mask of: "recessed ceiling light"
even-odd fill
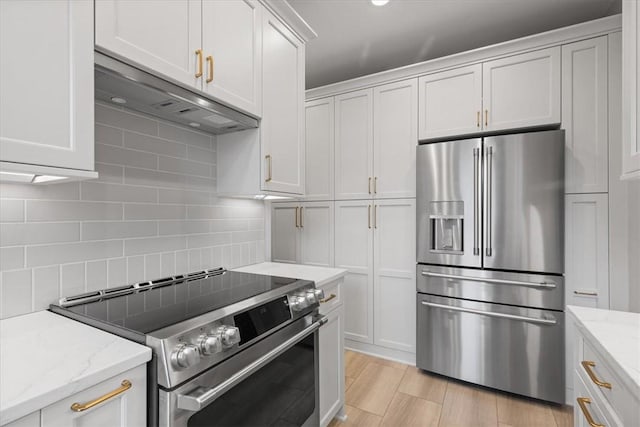
[[[390,0],[371,0],[372,4],[376,6],[382,6],[386,5],[389,1]]]
[[[188,124],[192,127],[196,127],[196,128],[201,126],[200,123],[195,122],[191,122]]]
[[[117,97],[110,97],[111,101],[117,104],[126,104],[127,102],[127,100],[123,98]]]

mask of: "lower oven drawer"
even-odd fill
[[[417,303],[417,366],[422,369],[470,382],[548,401],[564,403],[565,397],[564,346],[564,313],[560,312],[518,307],[418,294]]]

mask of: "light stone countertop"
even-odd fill
[[[312,266],[304,265],[283,263],[266,262],[234,269],[234,271],[249,273],[286,277],[315,281],[316,287],[321,287],[340,278],[345,276],[348,271],[344,269]]]
[[[151,349],[147,347],[47,311],[41,311],[0,321],[0,425],[4,425],[130,369],[145,363],[151,359]]]
[[[610,366],[635,396],[640,397],[640,313],[626,312],[591,308],[572,306],[568,306],[568,312],[573,317],[578,328],[590,341],[602,355],[606,356]]]

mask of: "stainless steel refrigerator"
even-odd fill
[[[555,130],[422,144],[417,147],[417,365],[421,369],[482,385],[544,400],[563,403],[565,399],[564,344],[564,245],[564,131]]]

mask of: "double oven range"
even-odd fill
[[[317,426],[319,422],[318,397],[318,329],[327,321],[317,314],[322,292],[310,281],[214,269],[65,298],[50,307],[52,311],[151,347],[153,356],[148,368],[148,425],[166,427],[221,426]]]

